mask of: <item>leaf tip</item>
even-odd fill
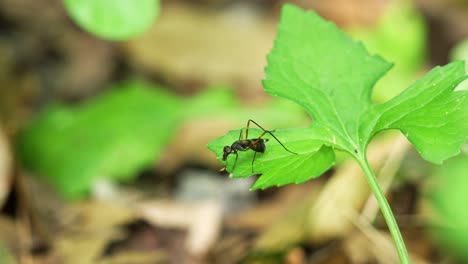
[[[257,186],[256,185],[255,183],[254,185],[249,188],[249,191],[255,191],[261,189],[259,190],[263,190],[263,189]]]
[[[295,12],[302,11],[302,9],[301,9],[295,5],[291,3],[287,3],[283,4],[283,5],[281,9],[281,13],[284,14],[291,12]]]

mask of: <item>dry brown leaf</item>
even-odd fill
[[[192,5],[179,5],[169,4],[163,6],[161,14],[154,26],[140,38],[128,42],[124,48],[130,60],[138,66],[143,67],[158,76],[163,76],[174,85],[186,83],[200,83],[204,85],[213,83],[240,84],[250,88],[257,87],[260,93],[260,80],[264,77],[263,69],[266,64],[266,55],[271,46],[275,31],[275,23],[271,20],[261,16],[252,8],[247,7],[231,8],[224,10],[210,11],[198,8]]]
[[[0,127],[0,208],[2,208],[6,198],[10,191],[11,184],[12,180],[11,178],[12,172],[11,174],[12,166],[12,158],[9,146],[6,137],[3,132],[1,125]]]
[[[118,239],[122,239],[125,235],[120,226],[128,223],[136,217],[132,210],[121,205],[94,201],[86,201],[71,206],[65,209],[61,214],[62,225],[64,229],[54,237],[53,244],[53,254],[65,263],[75,263],[79,264],[86,263],[96,263],[103,253],[109,243]]]
[[[323,188],[312,193],[289,211],[285,212],[283,216],[276,219],[272,219],[273,224],[257,239],[256,249],[283,249],[296,244],[306,239],[318,243],[344,236],[354,229],[354,223],[346,216],[351,212],[360,211],[370,194],[369,188],[360,168],[354,160],[350,160],[339,167],[338,171],[328,180]],[[372,167],[376,169],[381,167],[393,146],[396,138],[392,137],[386,140],[376,142],[370,146],[368,157]]]
[[[54,255],[64,263],[73,264],[77,264],[96,263],[99,258],[103,253],[110,240],[118,238],[118,237],[115,233],[109,232],[101,232],[97,234],[79,235],[81,234],[72,234],[62,235],[55,237],[53,245],[54,251]]]
[[[286,256],[285,263],[288,264],[305,264],[306,262],[306,258],[304,250],[301,248],[297,247],[290,250],[289,251]]]
[[[180,228],[186,229],[188,233],[185,245],[190,254],[200,256],[205,255],[214,244],[218,238],[222,223],[222,209],[220,203],[215,201],[206,201],[194,203],[181,203],[165,201],[152,201],[143,203],[138,206],[138,210],[142,218],[155,225],[163,227]]]
[[[388,232],[377,230],[368,222],[358,216],[356,211],[356,214],[351,214],[348,216],[354,223],[359,230],[359,231],[354,232],[345,240],[343,245],[346,253],[353,261],[353,263],[371,263],[375,262],[385,264],[399,263],[399,259],[392,239]],[[411,263],[424,264],[430,263],[413,253],[410,253]]]
[[[132,209],[123,205],[121,205],[109,202],[103,202],[90,200],[90,201],[81,202],[70,206],[63,210],[61,217],[63,226],[67,226],[70,227],[70,231],[76,230],[82,233],[88,233],[99,232],[108,229],[112,229],[116,227],[130,222],[136,219],[136,215]]]
[[[99,264],[129,264],[127,263],[136,264],[146,264],[150,263],[155,264],[164,263],[168,263],[167,257],[163,252],[158,251],[154,252],[122,252],[117,254],[110,257],[105,258],[101,261],[97,262]]]
[[[321,187],[321,182],[317,181],[298,185],[291,185],[282,187],[277,190],[278,193],[273,196],[273,197],[258,204],[255,207],[235,215],[230,216],[226,220],[226,224],[229,228],[236,229],[262,230],[271,225],[273,219],[277,219],[288,213],[297,204],[303,203],[304,199],[310,199],[312,193],[318,193]]]
[[[15,225],[14,221],[11,218],[0,215],[0,242],[2,243],[0,246],[7,246],[12,249],[18,246],[17,243],[18,243]]]
[[[264,251],[280,251],[298,244],[298,242],[306,240],[307,230],[307,226],[306,219],[307,213],[310,209],[310,205],[314,203],[321,188],[317,188],[317,186],[311,185],[315,187],[310,189],[310,193],[303,193],[294,203],[290,203],[288,207],[277,206],[276,214],[265,217],[259,216],[258,217],[268,221],[265,229],[257,239],[255,246],[255,250]]]
[[[309,212],[308,221],[308,225],[310,237],[313,241],[325,241],[334,238],[340,237],[351,231],[354,227],[353,223],[345,216],[349,211],[353,212],[361,210],[368,197],[372,196],[366,180],[359,165],[353,160],[350,160],[342,165],[331,178]],[[370,163],[375,172],[378,172],[397,142],[401,141],[399,134],[397,137],[393,137],[371,144],[367,155]],[[403,144],[396,144],[401,148],[407,149],[407,145]],[[402,156],[405,152],[399,152]]]

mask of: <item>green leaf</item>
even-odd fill
[[[259,158],[254,172],[262,175],[254,186],[264,188],[271,186],[297,182],[295,175],[311,169],[330,167],[333,163],[329,158],[323,159],[324,152],[328,152],[332,148],[346,151],[356,158],[360,164],[367,164],[365,156],[367,146],[370,140],[377,132],[387,129],[399,129],[408,137],[425,159],[434,162],[440,162],[458,153],[461,144],[467,140],[468,134],[468,102],[466,93],[461,91],[452,92],[455,86],[467,77],[463,69],[463,63],[459,62],[435,69],[398,96],[383,104],[375,104],[371,99],[372,87],[392,66],[379,56],[368,54],[362,44],[353,41],[330,22],[325,21],[312,11],[306,12],[292,5],[285,5],[282,10],[281,19],[273,49],[268,56],[268,65],[266,69],[266,78],[263,83],[267,93],[289,99],[301,105],[312,117],[314,121],[309,130],[299,130],[300,137],[281,131],[275,132],[281,135],[280,139],[286,146],[296,138],[300,138],[300,144],[291,150],[301,153],[296,157],[287,152],[283,153],[267,149],[265,153],[265,160]],[[239,152],[239,159],[235,168],[227,167],[234,177],[245,177],[249,173],[248,169],[253,151]],[[217,149],[209,147],[220,157],[223,143],[230,146],[236,138],[235,133],[230,136],[218,139]],[[274,148],[271,139],[267,144],[268,148]],[[307,179],[302,173],[299,181]],[[304,147],[310,146],[311,152],[307,152]]]
[[[371,89],[375,82],[386,72],[390,69],[391,65],[379,57],[369,55],[361,43],[355,43],[333,24],[325,21],[313,12],[306,12],[292,5],[285,5],[282,10],[282,14],[277,37],[273,48],[268,57],[267,76],[263,83],[267,93],[289,99],[298,103],[308,111],[316,122],[330,130],[330,137],[334,137],[336,142],[345,149],[352,151],[359,148],[352,143],[359,140],[358,128],[360,123],[358,118],[368,111],[371,105]]]
[[[267,135],[263,138],[268,140],[265,153],[256,153],[254,164],[253,162],[255,152],[251,151],[239,154],[237,162],[235,160],[235,154],[231,154],[228,158],[226,164],[228,170],[237,178],[244,178],[260,172],[264,174],[255,184],[251,189],[264,188],[271,186],[280,186],[292,183],[302,183],[308,180],[319,176],[334,165],[335,156],[332,148],[323,145],[322,140],[311,140],[311,137],[314,133],[314,129],[308,128],[302,129],[287,129],[274,131],[274,134],[287,149],[298,154],[293,154],[284,149],[272,136]],[[228,134],[213,141],[208,144],[209,149],[218,154],[218,160],[222,161],[223,146],[230,145],[235,141],[239,139],[240,130],[228,131]],[[249,129],[249,138],[257,138],[262,132],[262,130],[256,129]],[[315,162],[309,162],[312,158]],[[318,139],[321,135],[316,135]],[[291,173],[283,173],[288,171]]]
[[[106,39],[115,40],[125,40],[133,37],[147,30],[158,14],[159,10],[159,0],[140,0],[136,1],[130,0],[64,0],[65,7],[70,15],[76,23],[89,32]]]
[[[21,159],[26,166],[41,176],[45,177],[57,190],[67,198],[79,198],[84,196],[95,181],[100,178],[109,178],[115,180],[127,181],[138,175],[136,172],[150,166],[161,156],[162,151],[171,137],[181,116],[179,103],[174,96],[166,93],[161,89],[154,89],[137,82],[127,82],[98,97],[81,105],[72,107],[63,105],[55,105],[51,106],[32,122],[33,123],[18,136],[18,151]]]
[[[378,121],[373,131],[388,129],[399,129],[412,143],[424,159],[436,163],[440,163],[444,160],[459,153],[461,145],[468,140],[468,95],[468,91],[453,91],[457,85],[467,78],[463,62],[459,61],[443,67],[436,67],[425,76],[398,96],[383,104],[376,107],[376,112],[381,113]]]
[[[441,245],[445,249],[464,260],[461,263],[468,261],[468,253],[465,248],[468,243],[468,222],[465,220],[468,219],[468,208],[466,204],[468,197],[466,190],[468,186],[468,177],[466,177],[468,169],[468,154],[466,153],[448,160],[443,165],[436,168],[430,179],[429,189],[424,197],[427,197],[428,204],[435,214],[430,219],[432,223],[431,228],[434,237]]]

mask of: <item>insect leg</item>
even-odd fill
[[[238,158],[238,154],[237,151],[233,153],[236,155],[235,161],[232,167],[231,172],[233,171],[237,163]]]
[[[250,149],[257,145],[258,143],[262,138],[268,131],[264,131],[256,140],[245,149],[245,151]]]
[[[298,154],[298,153],[291,151],[285,147],[273,133],[269,131],[265,131],[268,133],[282,146],[285,150],[289,152],[294,154]]]
[[[298,154],[298,153],[291,151],[284,146],[276,136],[272,133],[275,130],[267,130],[262,127],[257,123],[251,119],[250,120],[249,118],[247,128],[250,122],[251,122],[258,126],[258,127],[264,131],[264,134],[263,132],[262,136],[266,133],[270,134],[285,150],[289,152],[294,154]],[[259,140],[261,137],[260,135]],[[255,141],[253,144],[255,143],[256,145]]]
[[[254,171],[254,166],[253,168],[254,164],[254,163],[257,152],[255,150],[254,155],[252,161],[251,167],[252,169],[252,174]]]
[[[250,122],[254,123],[254,124],[264,131],[270,131],[263,128],[263,127],[258,124],[258,123],[251,119],[249,119],[247,123],[247,129],[249,126]]]

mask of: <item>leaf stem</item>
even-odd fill
[[[383,215],[391,234],[397,249],[398,255],[401,263],[408,264],[410,263],[410,259],[403,239],[397,223],[394,216],[390,206],[387,201],[383,192],[381,189],[377,179],[364,154],[361,156],[357,156],[357,160],[364,173],[370,187],[381,209]]]

